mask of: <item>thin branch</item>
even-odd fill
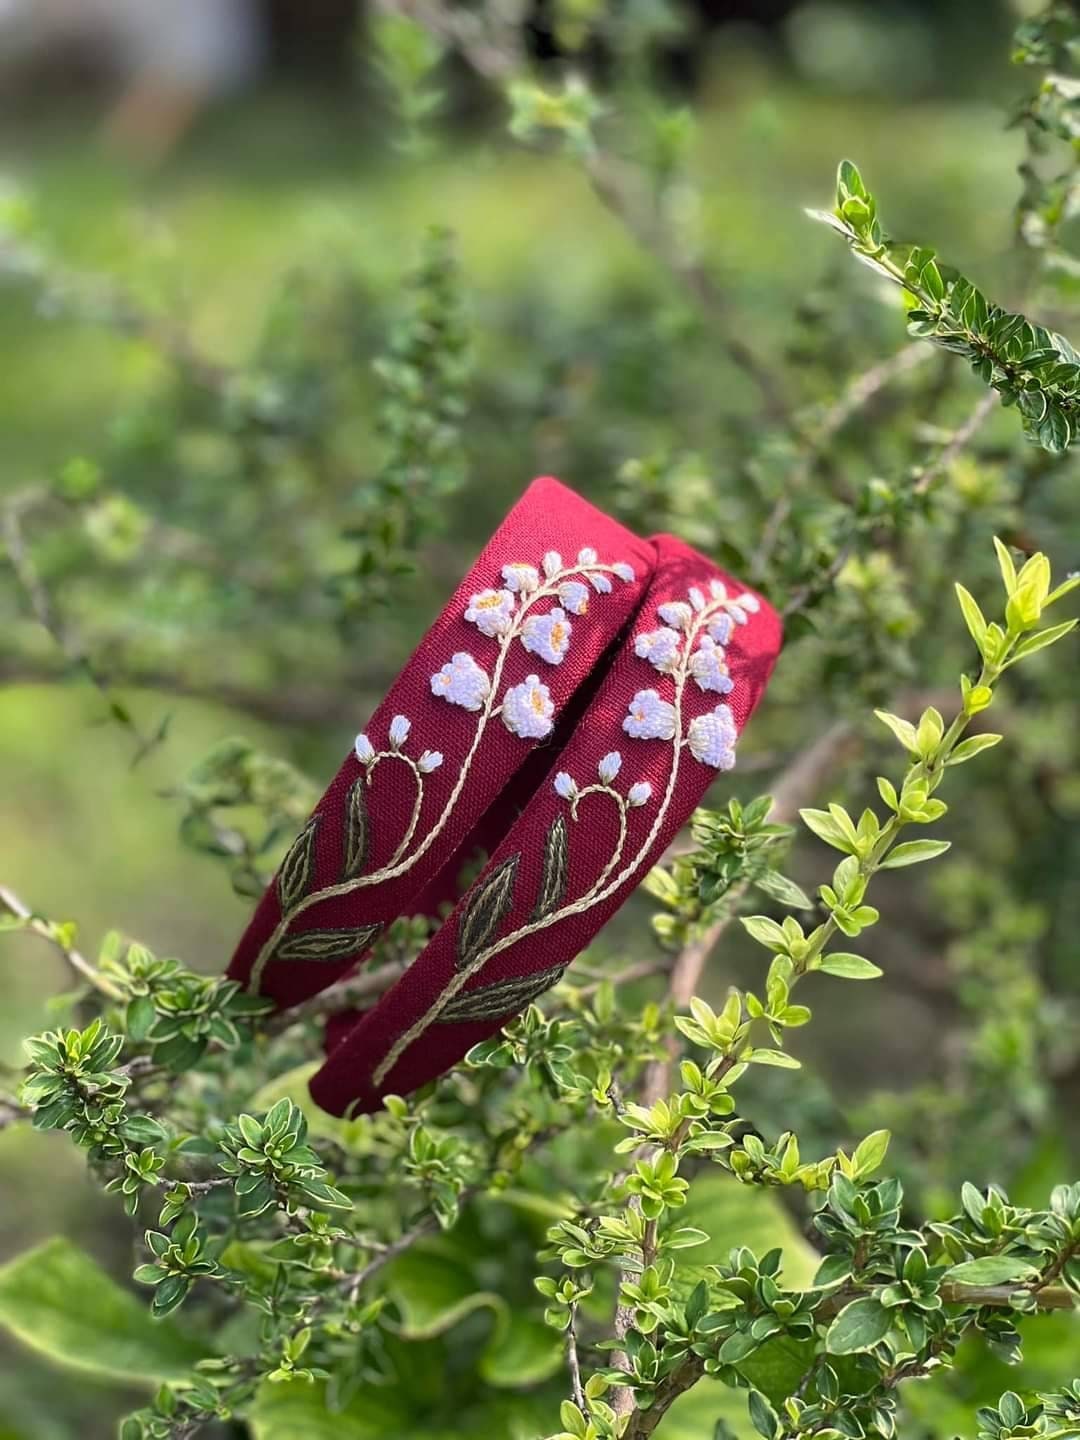
[[[136,765],[164,739],[165,725],[160,726],[151,734],[144,734],[113,691],[108,681],[97,669],[81,644],[70,634],[51,597],[32,556],[22,523],[23,511],[39,499],[35,491],[8,501],[0,515],[0,536],[15,574],[36,620],[48,633],[72,666],[80,669],[105,702],[111,716],[129,732],[135,743],[132,765]]]
[[[383,1249],[359,1271],[347,1275],[339,1284],[347,1291],[350,1302],[355,1302],[364,1285],[387,1264],[408,1250],[421,1239],[437,1231],[439,1227],[437,1217],[431,1212]]]
[[[578,1353],[576,1329],[578,1306],[576,1301],[569,1306],[569,1321],[567,1329],[567,1362],[570,1375],[571,1389],[571,1398],[583,1413],[586,1409],[586,1401],[583,1387]]]
[[[642,169],[604,149],[594,140],[583,160],[583,168],[595,195],[608,210],[620,220],[637,243],[669,269],[716,326],[722,343],[733,363],[756,385],[770,419],[785,426],[790,422],[790,409],[774,370],[759,358],[741,338],[728,332],[730,313],[729,299],[701,258],[683,245],[658,213]],[[385,10],[410,17],[460,55],[475,73],[505,93],[512,81],[523,72],[525,61],[515,25],[499,21],[496,7],[490,6],[478,12],[437,0],[379,0]]]
[[[0,885],[0,908],[22,921],[25,928],[48,941],[77,975],[88,981],[94,989],[114,1000],[124,999],[121,991],[74,947],[66,942],[58,928],[47,920],[38,916],[9,888]]]
[[[989,389],[980,399],[967,418],[938,453],[934,460],[920,471],[912,483],[912,493],[919,495],[926,493],[939,476],[950,466],[981,428],[999,402],[997,393]]]
[[[836,722],[794,759],[772,788],[774,804],[769,820],[783,824],[790,823],[818,791],[825,778],[836,768],[855,741],[855,732],[848,722]],[[675,1009],[685,1009],[698,987],[708,959],[735,916],[739,900],[747,887],[744,882],[729,898],[725,913],[685,946],[676,958],[669,980],[667,1000]],[[672,1038],[666,1059],[653,1061],[647,1069],[643,1085],[642,1103],[649,1106],[669,1093],[676,1045]]]

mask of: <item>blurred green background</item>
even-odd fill
[[[112,926],[208,971],[222,968],[249,909],[213,866],[176,844],[177,802],[167,793],[214,743],[239,731],[324,782],[390,676],[499,516],[533,474],[546,470],[607,503],[620,461],[664,444],[709,451],[718,413],[752,423],[755,395],[723,359],[692,376],[672,368],[682,344],[666,281],[597,202],[572,161],[513,145],[498,105],[464,74],[451,74],[449,111],[436,142],[419,155],[396,149],[385,98],[365,65],[363,31],[350,5],[191,6],[190,25],[205,25],[201,48],[131,17],[140,7],[98,0],[63,24],[64,8],[0,4],[0,185],[26,187],[63,263],[167,299],[200,349],[225,363],[246,363],[297,265],[308,287],[343,267],[358,303],[357,330],[375,333],[428,224],[455,230],[478,358],[466,489],[452,500],[422,571],[350,651],[351,703],[291,725],[205,697],[238,687],[304,691],[341,662],[336,642],[312,629],[233,641],[229,617],[179,609],[117,567],[109,634],[185,663],[193,695],[124,691],[136,714],[173,716],[167,740],[133,770],[128,736],[102,720],[100,699],[88,686],[34,675],[49,647],[16,595],[5,595],[0,620],[18,642],[0,668],[0,878],[46,914],[75,920],[89,952]],[[1007,63],[1016,7],[987,0],[780,3],[706,6],[695,44],[671,49],[669,83],[696,106],[705,244],[745,323],[774,351],[793,347],[817,297],[860,285],[831,235],[805,221],[801,206],[828,201],[836,159],[850,152],[886,194],[890,228],[935,244],[968,274],[999,275],[1011,241],[1021,139],[1003,126],[1019,80]],[[52,475],[72,454],[107,454],[168,386],[158,356],[109,329],[49,314],[35,290],[10,274],[0,286],[0,492],[13,493]],[[830,1086],[800,1100],[827,1133],[834,1104],[856,1110],[883,1081],[899,1107],[942,1072],[958,1001],[942,977],[941,954],[964,928],[972,887],[954,899],[954,933],[921,923],[917,905],[890,934],[889,982],[861,1010],[855,1042],[847,1018],[820,1011],[806,1048]],[[67,1144],[13,1127],[0,1134],[0,1260],[61,1230],[122,1273],[127,1267],[126,1227]],[[106,1435],[125,1398],[52,1371],[0,1341],[0,1440]],[[67,976],[46,945],[6,936],[0,946],[0,1060],[18,1064],[20,1037],[44,1026]],[[1050,1111],[1039,1111],[1010,1179],[1021,1202],[1070,1172],[1067,1066]],[[745,753],[780,751],[812,737],[831,716],[829,698],[805,692],[810,672],[795,659]],[[366,360],[355,368],[346,449],[359,477],[374,463],[373,383]],[[164,468],[150,452],[120,475],[130,496],[183,511],[174,456]],[[1051,1321],[1029,1351],[1028,1384],[1062,1380],[1076,1342],[1065,1321]],[[852,317],[852,349],[880,337],[879,357],[903,343],[897,316],[873,302]],[[1040,858],[1039,894],[1065,892],[1073,857],[1060,836]],[[74,581],[56,597],[74,626],[95,625],[97,598]],[[967,1422],[941,1394],[912,1413],[935,1434]],[[1076,519],[1049,501],[1036,538],[1078,541]],[[649,908],[642,898],[604,944],[631,945]],[[715,995],[742,960],[738,947],[714,962],[707,989]],[[534,47],[543,65],[551,13],[540,5],[532,16]],[[972,1396],[997,1392],[1003,1377],[987,1364],[969,1382]],[[919,684],[940,680],[934,656],[920,654]],[[1075,832],[1076,785],[1063,809],[1063,833]],[[199,522],[213,528],[213,501],[200,491]],[[1060,951],[1047,962],[1068,989]]]

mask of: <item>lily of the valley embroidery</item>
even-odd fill
[[[413,727],[407,715],[393,716],[384,748],[378,748],[367,734],[358,734],[353,751],[363,770],[348,794],[340,876],[332,885],[310,889],[320,815],[312,817],[284,858],[275,884],[282,917],[251,966],[248,990],[257,995],[265,967],[274,960],[339,961],[366,948],[380,929],[376,926],[288,934],[295,920],[318,903],[397,877],[415,865],[437,840],[452,814],[490,721],[499,717],[508,731],[524,740],[542,740],[552,732],[555,704],[539,672],[501,690],[507,657],[516,643],[545,666],[562,664],[572,642],[572,616],[585,614],[592,591],[600,595],[611,593],[614,579],[630,584],[636,574],[627,562],[602,563],[595,548],[585,546],[571,564],[556,551],[547,551],[539,566],[517,560],[501,567],[502,586],[483,589],[471,597],[463,618],[496,645],[489,661],[482,652],[460,651],[430,677],[432,694],[477,715],[477,724],[450,793],[420,840],[416,840],[425,800],[425,777],[445,764],[442,752],[425,748],[415,757],[406,750]],[[365,793],[380,765],[394,762],[408,770],[414,797],[411,815],[390,859],[376,869],[366,870],[372,836]]]
[[[399,1036],[375,1070],[373,1080],[380,1086],[408,1048],[433,1024],[511,1016],[561,977],[563,966],[465,989],[466,984],[495,956],[553,924],[603,903],[644,866],[664,823],[674,795],[684,752],[700,763],[725,771],[734,767],[737,729],[729,704],[720,702],[710,711],[686,718],[686,689],[691,680],[700,691],[728,695],[734,687],[727,668],[725,647],[736,626],[744,626],[759,609],[758,599],[747,591],[730,598],[722,581],[712,580],[708,598],[699,587],[691,587],[685,600],[667,601],[656,610],[662,627],[636,637],[633,652],[660,672],[660,686],[640,689],[630,701],[622,728],[632,740],[661,740],[672,745],[668,777],[648,830],[627,859],[629,812],[653,803],[652,783],[636,778],[623,788],[624,755],[611,750],[599,761],[595,781],[560,770],[552,781],[556,794],[567,803],[570,822],[577,822],[582,804],[593,796],[615,806],[618,824],[615,847],[587,888],[573,900],[566,899],[571,871],[568,825],[560,814],[547,834],[539,892],[527,922],[500,936],[498,931],[513,907],[521,853],[505,858],[477,884],[460,911],[453,977],[419,1020]]]

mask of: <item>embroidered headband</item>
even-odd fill
[[[454,896],[458,866],[480,845],[492,858],[406,973],[340,1037],[311,1083],[312,1098],[331,1113],[372,1111],[387,1093],[407,1093],[443,1072],[553,983],[630,894],[696,805],[717,771],[733,767],[736,740],[766,685],[780,646],[780,623],[772,609],[683,543],[666,535],[644,543],[551,478],[530,485],[406,666],[282,863],[237,950],[229,973],[284,1006],[296,1004],[346,973],[389,921],[402,914],[431,913]]]

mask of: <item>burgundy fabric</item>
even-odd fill
[[[443,1072],[553,982],[626,899],[700,800],[719,768],[730,768],[735,740],[764,690],[780,647],[781,623],[768,605],[672,536],[644,543],[553,480],[536,480],[508,517],[409,662],[365,732],[375,752],[386,752],[394,716],[406,716],[412,727],[398,749],[417,759],[426,750],[442,751],[442,764],[423,777],[424,793],[411,850],[433,843],[399,873],[318,901],[283,921],[280,878],[262,900],[229,970],[249,982],[261,952],[256,988],[288,1007],[332,983],[355,964],[359,951],[332,960],[275,958],[307,934],[316,949],[338,934],[433,908],[454,898],[457,870],[477,843],[492,857],[405,975],[365,1015],[335,1024],[329,1057],[310,1085],[314,1100],[334,1114],[374,1111],[387,1093],[407,1093]],[[484,635],[465,615],[474,596],[503,589],[502,567],[514,561],[537,567],[554,551],[568,574],[577,560],[634,569],[596,575],[602,594],[580,578],[566,581],[568,636],[544,630],[560,597],[540,598],[531,613],[542,620],[526,651],[519,627],[503,637]],[[360,875],[377,879],[399,847],[413,808],[417,778],[400,759],[386,757],[362,781],[371,840]],[[321,801],[301,894],[339,884],[350,844],[346,811],[366,765],[351,755]],[[505,659],[478,744],[479,714],[432,691],[432,678],[455,655],[465,655],[492,677],[498,654]],[[539,701],[526,677],[536,676],[553,709],[551,733],[537,739],[512,731],[511,723],[531,724]],[[525,595],[518,593],[506,614],[525,616]],[[296,857],[285,866],[295,894]]]

